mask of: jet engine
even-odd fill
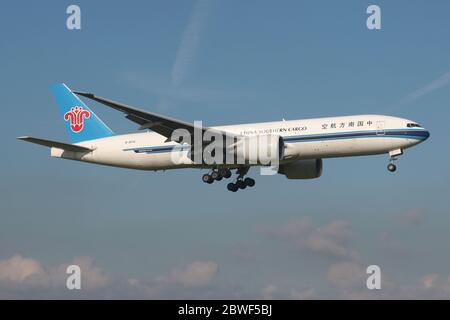
[[[277,173],[285,175],[289,179],[310,179],[319,178],[322,173],[322,159],[307,159],[303,160],[299,160],[292,162],[280,165]]]

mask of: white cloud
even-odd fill
[[[268,299],[266,300],[274,299],[274,294],[277,290],[276,286],[272,285],[267,285],[263,290],[263,299]]]
[[[351,235],[349,222],[341,221],[335,221],[325,226],[317,229],[310,234],[306,242],[307,248],[314,252],[332,255],[338,257],[343,257],[356,258],[356,252],[348,249],[346,245],[347,241]]]
[[[283,225],[274,227],[270,226],[258,226],[256,231],[264,235],[286,241],[297,249],[317,254],[339,258],[357,258],[357,252],[348,248],[348,241],[351,236],[350,224],[344,221],[337,220],[320,227],[316,227],[311,223],[309,219],[303,218],[292,220]]]
[[[252,293],[245,293],[245,287],[231,288],[212,286],[213,281],[216,277],[219,269],[217,263],[212,261],[195,261],[184,266],[176,268],[153,281],[146,281],[145,279],[131,278],[127,280],[114,279],[102,269],[96,265],[92,257],[77,257],[70,262],[47,268],[43,266],[38,260],[20,255],[15,255],[7,259],[0,260],[0,298],[6,299],[29,298],[81,298],[92,299],[117,298],[126,299],[130,298],[139,299],[145,298],[156,299],[231,298],[254,297]],[[361,299],[448,299],[450,295],[450,277],[433,273],[426,274],[415,283],[400,285],[391,281],[382,268],[382,290],[367,290],[366,285],[367,275],[365,271],[366,266],[355,261],[343,261],[330,264],[326,276],[331,286],[318,291],[317,288],[295,289],[284,288],[270,284],[264,287],[260,295],[267,299],[312,299],[316,298]],[[78,292],[68,291],[65,287],[66,275],[65,269],[68,264],[78,264],[82,270],[82,290]],[[334,227],[326,228],[323,232],[329,236],[341,228]]]
[[[144,279],[132,278],[126,280],[114,278],[103,269],[98,266],[92,257],[76,257],[70,262],[48,267],[44,267],[37,259],[15,255],[7,259],[0,260],[0,299],[24,299],[57,298],[62,299],[83,298],[90,299],[119,298],[123,299],[132,298],[148,298],[157,299],[164,298],[168,299],[179,298],[207,298],[214,294],[209,288],[213,280],[218,275],[218,263],[211,261],[195,261],[186,265],[172,270],[166,275],[157,278],[153,281],[148,281]],[[66,271],[68,265],[78,265],[81,270],[81,290],[67,290],[66,283],[68,275]]]
[[[329,267],[328,274],[328,278],[331,283],[336,287],[345,289],[357,287],[361,287],[365,286],[367,276],[365,271],[363,267],[359,264],[355,262],[341,262],[333,264]]]
[[[301,291],[297,291],[296,289],[292,289],[290,294],[290,298],[294,300],[304,300],[313,299],[317,297],[316,292],[313,288],[309,288]]]
[[[121,294],[129,296],[133,298],[162,299],[188,299],[199,298],[208,299],[215,294],[211,289],[212,280],[217,276],[218,270],[218,266],[216,262],[210,261],[195,261],[181,267],[175,268],[166,274],[158,277],[152,281],[142,279],[132,278],[128,279]]]
[[[0,261],[0,282],[4,282],[26,284],[41,284],[43,279],[46,278],[46,273],[42,267],[39,261],[19,255],[15,255],[10,258],[5,260]]]
[[[437,284],[437,281],[439,277],[439,275],[435,273],[431,273],[426,275],[421,278],[421,283],[425,289],[428,289],[435,288]]]
[[[15,255],[10,258],[0,261],[0,284],[6,284],[8,288],[27,289],[31,288],[52,289],[65,288],[68,275],[66,271],[68,265],[78,265],[81,270],[81,282],[83,290],[92,291],[106,286],[110,283],[110,279],[101,268],[95,265],[93,257],[77,257],[71,262],[52,267],[44,268],[39,261],[29,257],[24,257],[20,255]]]
[[[423,210],[414,208],[407,211],[397,216],[399,221],[403,224],[408,225],[417,226],[421,225],[424,221],[425,216],[425,212]]]
[[[205,262],[199,261],[195,261],[184,267],[175,269],[166,276],[160,277],[159,281],[163,283],[174,284],[181,284],[187,287],[192,287],[205,286],[209,284],[216,275],[218,271],[218,267],[217,263],[211,261]]]
[[[68,276],[66,273],[67,267],[70,265],[76,265],[80,267],[81,271],[81,286],[83,290],[94,290],[105,287],[111,283],[111,277],[105,273],[103,269],[96,265],[94,259],[86,256],[87,257],[77,257],[70,263],[62,264],[50,273],[51,276],[55,285],[64,284]]]

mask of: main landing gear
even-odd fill
[[[202,177],[202,181],[209,184],[213,183],[215,181],[220,181],[224,178],[230,178],[232,174],[231,170],[229,169],[220,169],[218,170],[214,170],[209,174],[204,174]]]
[[[249,167],[239,167],[236,172],[239,175],[234,183],[232,182],[227,185],[227,189],[232,192],[236,192],[240,189],[244,189],[248,186],[249,187],[253,187],[255,184],[255,180],[251,178],[248,177],[244,179],[245,175],[248,173]]]
[[[229,191],[234,192],[238,191],[240,189],[244,189],[247,187],[253,187],[255,184],[255,180],[248,177],[244,178],[248,171],[250,167],[239,167],[236,172],[238,176],[235,182],[228,183],[227,188]],[[220,181],[224,178],[230,178],[232,174],[231,169],[215,169],[211,173],[202,175],[202,181],[206,183],[211,184],[215,181]]]
[[[388,171],[393,172],[394,172],[397,170],[397,166],[393,162],[397,160],[397,157],[403,154],[403,151],[401,149],[397,149],[397,150],[390,151],[389,154],[390,158],[390,162],[387,167]]]
[[[248,186],[249,187],[253,187],[255,184],[255,180],[251,178],[248,177],[244,179],[239,179],[234,183],[230,183],[227,185],[227,189],[232,192],[235,192],[239,190],[240,189],[244,189]]]

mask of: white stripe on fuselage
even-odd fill
[[[272,134],[282,136],[286,141],[285,155],[290,160],[367,155],[387,153],[392,150],[409,148],[421,141],[410,137],[393,137],[383,134],[391,130],[410,130],[405,126],[413,121],[395,117],[375,115],[359,115],[355,116],[334,117],[310,119],[221,126],[212,128],[240,135],[251,135]],[[173,164],[170,151],[164,151],[164,147],[175,146],[175,142],[165,142],[167,138],[154,132],[141,132],[110,137],[78,143],[78,144],[95,150],[90,153],[83,155],[64,152],[52,151],[52,155],[72,159],[102,164],[135,169],[152,170],[170,169],[186,167],[201,167],[201,165],[179,165]],[[357,132],[373,133],[371,137],[366,136],[346,138],[326,139],[327,135]],[[164,152],[142,153],[136,153],[132,149],[147,148],[161,147]],[[291,137],[305,137],[307,136],[315,136],[319,138],[311,141],[306,140],[289,142]],[[415,130],[425,130],[422,128],[415,128]]]

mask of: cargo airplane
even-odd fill
[[[188,141],[179,139],[174,133],[178,130],[194,135],[196,130],[205,135],[208,131],[228,142],[222,145],[223,153],[238,152],[236,146],[243,141],[256,141],[254,137],[271,137],[269,145],[255,143],[254,147],[264,154],[266,148],[275,148],[277,164],[274,172],[284,175],[289,179],[309,179],[321,177],[322,171],[322,159],[327,158],[387,154],[389,158],[387,169],[391,172],[396,171],[395,161],[405,150],[426,140],[431,134],[417,122],[397,117],[378,115],[358,115],[245,124],[209,127],[199,127],[191,123],[150,112],[100,97],[91,93],[72,91],[63,83],[52,85],[52,90],[68,133],[71,143],[67,143],[25,136],[17,138],[48,147],[52,157],[56,157],[118,167],[153,171],[183,168],[201,168],[209,171],[201,177],[203,181],[209,184],[232,176],[232,170],[236,170],[236,178],[226,186],[231,192],[255,186],[255,180],[246,176],[251,166],[272,166],[259,160],[257,156],[252,158],[244,150],[240,156],[243,161],[237,162],[237,157],[232,156],[233,161],[226,161],[212,163],[196,159],[196,142],[192,139]],[[95,101],[124,113],[126,118],[138,124],[143,131],[136,133],[117,135],[81,100],[79,96]],[[202,141],[199,145],[200,154],[207,146],[207,141]],[[175,161],[174,154],[179,154],[183,161]]]

